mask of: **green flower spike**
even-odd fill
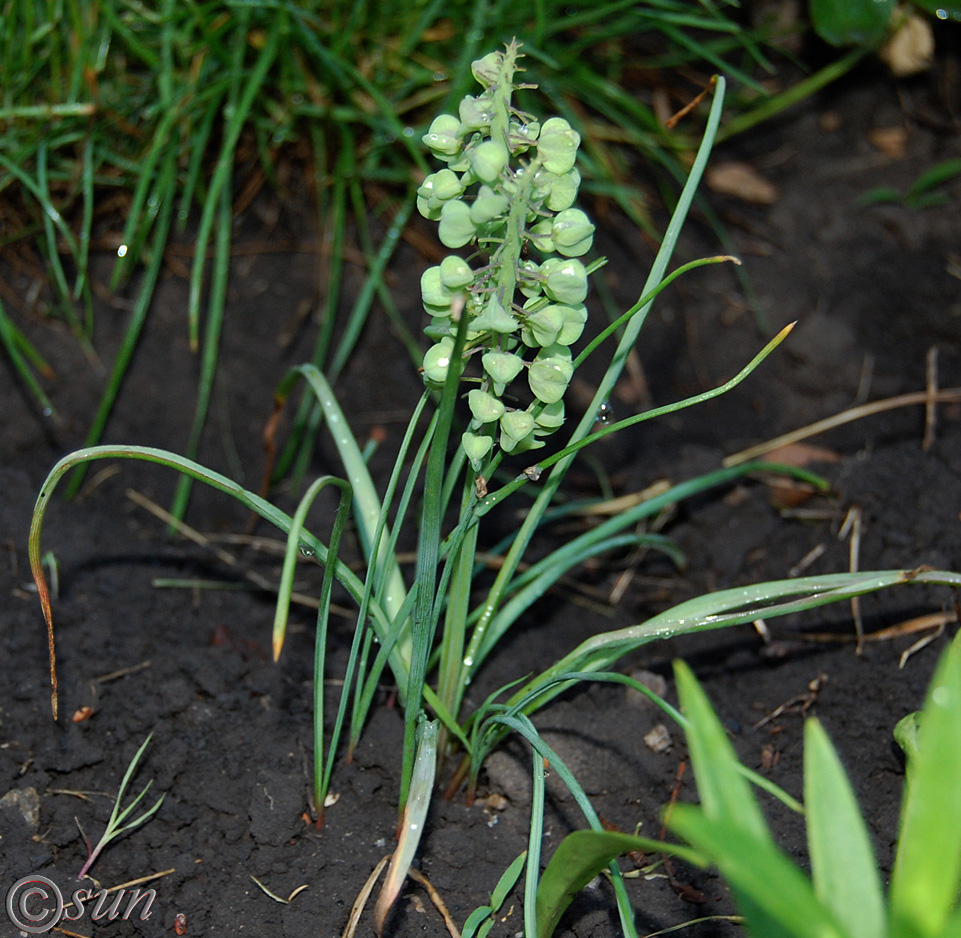
[[[470,246],[470,259],[451,254],[421,276],[423,306],[432,318],[425,331],[435,343],[424,356],[424,380],[434,388],[444,382],[448,372],[459,310],[466,318],[465,362],[480,360],[484,369],[466,396],[471,414],[470,431],[462,436],[462,448],[478,473],[497,444],[507,454],[544,446],[540,438],[557,430],[565,422],[563,397],[574,373],[570,346],[581,338],[586,322],[587,270],[580,260],[593,246],[594,225],[583,211],[573,208],[581,178],[575,166],[580,137],[567,121],[554,117],[543,122],[512,105],[519,54],[518,44],[510,43],[500,52],[490,53],[472,64],[472,73],[484,90],[461,101],[455,116],[444,113],[434,120],[423,140],[446,167],[428,176],[417,191],[417,210],[439,224],[438,239],[451,250]],[[523,373],[536,400],[529,410],[507,408],[502,398]],[[523,388],[516,395],[529,399]]]

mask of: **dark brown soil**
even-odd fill
[[[59,376],[49,390],[62,419],[55,424],[38,414],[7,368],[0,368],[0,537],[2,708],[0,712],[0,790],[34,790],[40,816],[26,820],[15,806],[0,807],[0,889],[31,873],[45,874],[70,891],[86,854],[74,818],[94,837],[103,829],[125,767],[148,732],[154,735],[135,785],[151,778],[167,798],[154,820],[108,847],[91,872],[106,887],[167,870],[148,922],[74,923],[80,935],[168,935],[182,913],[187,935],[328,936],[342,932],[351,904],[376,862],[393,848],[402,721],[384,693],[353,763],[335,771],[336,802],[321,833],[306,822],[311,773],[311,612],[298,612],[280,664],[268,661],[272,601],[252,592],[154,588],[157,577],[239,580],[236,571],[209,552],[175,537],[125,494],[132,488],[166,507],[175,485],[174,473],[149,464],[112,461],[93,465],[80,498],[50,506],[43,544],[58,557],[60,594],[55,606],[61,686],[61,721],[50,719],[43,622],[26,563],[27,530],[38,488],[57,458],[79,445],[104,379],[58,323],[32,314],[17,321],[49,356]],[[905,190],[922,171],[961,152],[956,126],[938,104],[936,76],[899,83],[868,66],[838,88],[719,151],[716,159],[746,159],[779,188],[779,200],[765,208],[704,192],[725,219],[771,328],[799,319],[794,335],[743,385],[722,399],[607,441],[595,453],[617,495],[635,491],[662,477],[680,481],[717,466],[724,455],[854,404],[924,388],[927,350],[937,347],[941,387],[961,385],[961,221],[956,180],[944,207],[858,206],[858,196],[883,184]],[[615,557],[582,573],[592,602],[574,585],[546,598],[489,662],[471,699],[552,661],[589,634],[632,623],[706,590],[787,576],[815,548],[824,549],[807,573],[847,570],[849,541],[837,535],[849,508],[861,508],[860,568],[961,567],[961,409],[942,406],[933,444],[922,450],[923,408],[890,411],[813,440],[838,456],[816,467],[832,482],[832,496],[807,501],[807,518],[776,510],[773,490],[753,480],[680,506],[665,528],[689,556],[682,574],[658,558]],[[757,724],[822,681],[809,710],[825,723],[853,779],[884,870],[890,866],[903,773],[890,733],[898,718],[917,707],[947,633],[898,668],[899,655],[917,636],[865,644],[793,643],[797,630],[852,636],[849,606],[768,623],[779,643],[767,649],[751,626],[656,645],[622,664],[669,676],[672,657],[685,656],[705,683],[743,759],[797,796],[801,790],[801,717],[796,706]],[[279,377],[310,354],[309,327],[283,348],[277,338],[316,289],[315,233],[293,197],[274,225],[255,213],[243,220],[237,239],[301,238],[304,251],[237,257],[216,389],[201,460],[256,489],[264,465],[259,439]],[[618,687],[593,687],[567,695],[535,718],[538,728],[574,770],[606,822],[656,835],[686,752],[678,731],[668,752],[654,753],[643,742],[657,717]],[[698,270],[655,306],[638,349],[653,401],[660,404],[717,384],[734,374],[764,342],[729,270]],[[493,758],[482,792],[506,795],[505,811],[436,800],[418,861],[460,925],[527,842],[530,752],[514,740]],[[168,270],[106,440],[183,449],[188,435],[199,365],[187,350],[185,281]],[[337,387],[357,436],[388,429],[372,465],[382,481],[420,382],[414,367],[378,311]],[[640,934],[733,910],[723,881],[679,866],[674,884],[662,874],[628,880]],[[949,592],[903,589],[861,602],[867,631],[952,607]],[[652,249],[625,228],[603,244],[615,293],[630,302],[641,287]],[[577,900],[557,933],[608,938],[619,933],[611,891],[603,883]],[[232,500],[197,486],[187,520],[210,535],[239,534],[249,519]],[[420,886],[408,888],[390,921],[389,934],[439,936],[447,932]],[[405,246],[390,273],[400,307],[414,332],[421,328],[417,285],[424,260]],[[585,826],[572,799],[551,782],[545,857],[569,829]],[[96,346],[111,363],[128,313],[122,300],[97,310]],[[770,820],[786,852],[804,862],[803,823],[776,804]],[[904,127],[904,157],[886,158],[867,140],[870,130]],[[681,259],[719,251],[707,228],[692,220]],[[277,556],[229,545],[243,565],[275,578]],[[492,934],[501,938],[522,932],[521,896],[513,896]],[[571,495],[596,495],[599,476],[585,462],[571,475]],[[339,676],[350,632],[347,620],[336,622],[330,677]],[[737,925],[713,921],[684,931],[696,936],[734,936]],[[323,441],[310,471],[338,472],[335,454]],[[321,570],[305,563],[302,589],[317,595]],[[288,905],[272,900],[251,877],[282,897],[307,884]],[[618,417],[638,407],[636,400],[613,400]],[[696,798],[689,770],[678,797]],[[602,603],[616,584],[627,585],[617,603]],[[83,705],[95,712],[85,723],[70,720]],[[510,508],[492,527],[513,524]]]

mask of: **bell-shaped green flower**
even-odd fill
[[[497,81],[503,64],[503,54],[499,52],[491,52],[479,59],[472,62],[471,67],[472,74],[477,82],[486,88]]]
[[[505,405],[495,396],[485,391],[478,389],[472,389],[468,394],[468,402],[473,417],[483,425],[499,419],[505,412]]]
[[[522,340],[530,347],[544,347],[553,345],[557,342],[559,334],[565,323],[565,307],[560,305],[548,305],[528,315],[522,325]]]
[[[417,191],[417,208],[421,215],[432,220],[439,220],[442,207],[445,202],[459,197],[464,192],[464,186],[457,175],[449,169],[443,169],[426,177]]]
[[[540,266],[531,260],[525,260],[518,265],[517,276],[517,285],[523,295],[530,299],[540,297],[543,291],[543,279],[540,273]]]
[[[543,435],[549,435],[563,425],[565,418],[565,407],[563,399],[547,404],[535,416],[535,427],[534,432]]]
[[[524,362],[519,356],[511,353],[496,350],[485,353],[482,357],[482,363],[485,371],[493,381],[495,394],[502,394],[506,388],[517,376],[524,367]]]
[[[471,432],[465,432],[461,438],[463,448],[475,472],[481,471],[482,461],[491,449],[493,444],[493,439],[489,436],[475,434]]]
[[[490,296],[487,301],[483,311],[471,323],[472,330],[479,333],[490,332],[509,334],[517,328],[517,321],[505,308],[496,296]]]
[[[438,234],[440,241],[447,247],[452,249],[461,247],[468,243],[475,234],[475,227],[470,217],[470,209],[467,204],[459,200],[445,202],[442,208],[441,213]]]
[[[538,155],[543,166],[547,171],[559,175],[566,173],[574,167],[577,151],[580,141],[580,135],[572,129],[567,121],[561,118],[551,118],[542,126],[538,142]]]
[[[552,237],[558,253],[568,257],[579,257],[586,253],[592,245],[593,235],[595,228],[585,213],[579,209],[569,208],[560,212],[553,220]]]
[[[495,193],[488,185],[481,185],[477,196],[470,209],[472,222],[478,227],[506,213],[509,204],[506,196]]]
[[[427,133],[422,138],[423,142],[436,156],[446,161],[458,154],[461,148],[461,139],[458,134],[460,123],[459,118],[446,114],[441,114],[434,119]]]
[[[498,181],[509,160],[509,152],[503,143],[493,140],[488,140],[471,147],[467,154],[471,168],[478,179],[485,183],[492,184]]]
[[[421,277],[421,292],[424,305],[431,311],[439,309],[445,309],[449,310],[453,294],[443,283],[441,278],[442,270],[440,266],[433,266],[424,271]]]
[[[459,134],[462,137],[475,132],[488,132],[493,117],[492,100],[486,93],[475,97],[467,94],[459,103],[459,115],[460,119]]]
[[[515,153],[522,153],[527,151],[535,144],[540,131],[540,124],[536,121],[531,121],[525,124],[513,119],[510,123],[508,133],[511,144],[511,150]]]
[[[556,302],[574,306],[583,303],[587,295],[588,286],[586,269],[581,262],[573,259],[550,258],[542,264],[540,270],[545,279],[544,290],[548,297]]]
[[[427,381],[436,384],[442,384],[446,379],[451,362],[451,356],[454,346],[454,340],[450,338],[443,338],[429,349],[425,355],[423,365],[424,376]]]
[[[541,350],[529,368],[528,379],[531,390],[538,399],[548,405],[561,400],[573,375],[573,365],[569,348],[558,344]]]
[[[545,204],[548,209],[559,212],[571,207],[576,199],[581,179],[579,171],[574,168],[565,174],[553,176],[549,192]]]
[[[474,272],[464,259],[456,255],[450,255],[445,257],[439,266],[439,276],[441,284],[450,291],[458,291],[470,285],[474,278]]]
[[[587,308],[582,304],[575,306],[561,305],[556,308],[564,311],[564,321],[556,340],[559,345],[569,346],[578,340],[583,332],[588,316]]]
[[[555,246],[552,237],[553,224],[551,219],[544,219],[526,230],[532,245],[543,254],[551,254],[555,252]]]
[[[500,419],[500,446],[506,452],[512,452],[518,444],[531,434],[535,424],[533,416],[529,412],[516,410],[506,412]]]

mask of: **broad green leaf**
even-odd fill
[[[807,834],[815,892],[819,900],[832,911],[852,938],[877,938],[885,933],[885,916],[882,891],[873,850],[852,789],[830,740],[817,720],[809,719],[805,726],[804,769],[804,792],[807,820]]]
[[[959,880],[961,876],[961,645],[957,637],[935,671],[921,715],[917,754],[908,763],[905,799],[902,811],[901,831],[890,890],[892,936],[936,936],[942,932],[957,901]]]
[[[704,865],[704,860],[695,850],[679,845],[667,844],[650,839],[618,832],[590,830],[579,830],[570,834],[562,840],[543,873],[537,891],[537,938],[551,938],[562,915],[578,892],[620,855],[633,850],[648,852],[670,852],[698,865]]]
[[[822,39],[834,46],[856,45],[873,47],[883,39],[894,8],[894,0],[810,0],[810,16],[815,30]]]
[[[757,836],[740,825],[730,813],[711,818],[702,809],[689,805],[677,805],[672,810],[668,823],[670,829],[696,848],[707,854],[740,898],[739,909],[745,915],[749,932],[756,937],[790,936],[794,938],[846,938],[845,934],[816,896],[808,879],[774,844],[769,836]]]
[[[736,825],[757,840],[774,845],[763,816],[749,785],[738,768],[738,759],[716,714],[689,667],[683,661],[675,661],[674,668],[681,708],[689,722],[686,733],[699,794],[705,814],[713,820],[723,820]]]

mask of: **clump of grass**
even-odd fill
[[[585,141],[581,162],[587,193],[615,203],[650,234],[657,234],[646,191],[637,181],[638,154],[653,170],[660,192],[673,192],[683,179],[694,137],[665,127],[635,85],[652,71],[677,100],[691,89],[672,89],[671,69],[721,69],[745,88],[761,92],[749,69],[774,69],[762,51],[763,34],[748,32],[720,6],[681,0],[642,5],[607,2],[576,11],[556,0],[534,5],[459,0],[382,8],[336,0],[320,9],[296,2],[190,6],[166,0],[151,8],[112,1],[92,5],[67,2],[62,17],[47,21],[32,0],[10,0],[0,18],[0,195],[9,223],[1,245],[35,270],[41,258],[52,288],[50,311],[67,322],[93,359],[94,300],[88,267],[92,250],[116,251],[112,290],[140,271],[130,318],[85,438],[88,447],[100,441],[144,328],[172,235],[195,232],[185,327],[201,361],[194,414],[182,452],[195,457],[203,433],[222,337],[232,245],[232,220],[263,187],[278,187],[279,161],[301,159],[327,250],[320,267],[325,302],[310,361],[334,382],[349,358],[375,301],[401,324],[382,277],[409,218],[413,192],[429,169],[418,138],[431,108],[454,109],[471,83],[470,66],[483,44],[519,36],[542,80],[530,103],[566,119]],[[0,305],[0,345],[45,415],[54,413],[46,387],[54,372],[15,320],[22,310]],[[321,418],[316,404],[303,402],[277,471],[303,475]],[[338,329],[341,286],[352,239],[367,258],[367,282]],[[180,518],[187,504],[190,481],[180,483],[172,512]],[[82,478],[78,470],[68,489],[76,492]]]
[[[151,733],[141,745],[129,764],[119,787],[112,811],[104,832],[94,847],[91,843],[77,821],[89,855],[78,874],[78,879],[84,878],[106,846],[121,835],[142,825],[152,818],[162,805],[165,795],[161,795],[154,804],[138,817],[128,822],[127,818],[146,795],[152,784],[152,779],[125,809],[121,807],[126,790],[144,752],[153,737]]]

